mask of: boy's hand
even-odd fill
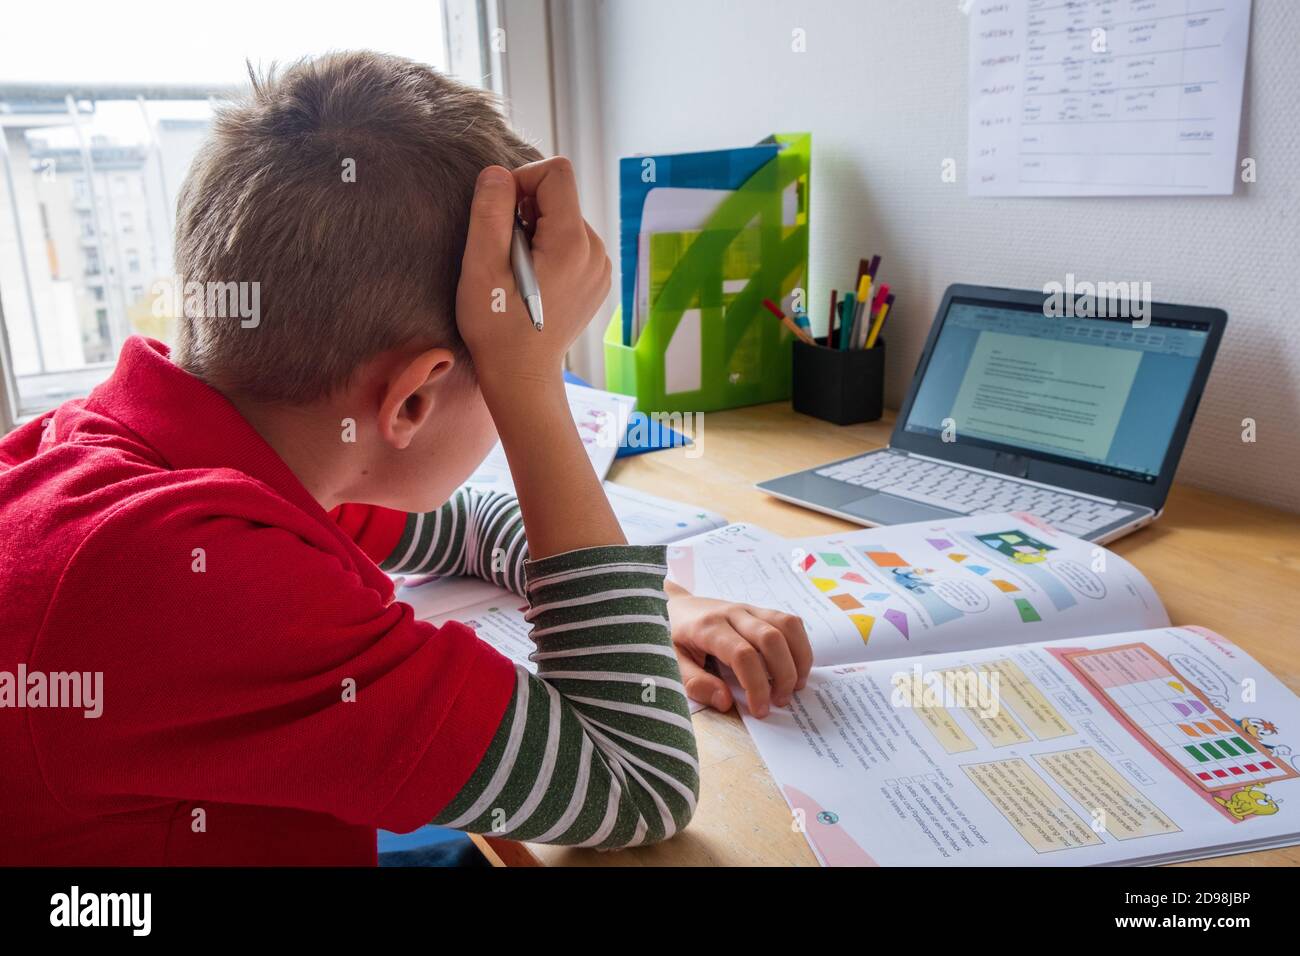
[[[472,356],[478,378],[489,400],[498,382],[517,384],[530,379],[547,381],[561,377],[563,357],[609,292],[611,267],[602,242],[581,215],[573,166],[565,157],[556,157],[518,167],[513,173],[501,166],[486,167],[477,180],[456,302],[457,326]],[[541,332],[535,331],[517,290],[510,263],[510,241],[520,203],[535,211],[532,254],[546,321]]]
[[[724,712],[730,709],[734,700],[725,680],[705,669],[705,662],[710,655],[733,670],[746,694],[750,712],[761,719],[767,716],[771,706],[787,706],[794,691],[804,688],[814,656],[802,622],[797,617],[777,611],[693,596],[669,581],[668,604],[672,638],[679,660],[684,685],[690,698]]]
[[[625,544],[625,537],[607,501],[573,422],[563,381],[563,356],[610,289],[610,266],[602,244],[581,216],[572,166],[564,158],[555,158],[523,166],[513,173],[498,165],[485,168],[477,180],[457,293],[456,322],[473,360],[475,376],[507,458],[520,505],[531,557],[536,559],[589,547]],[[535,213],[532,256],[543,302],[545,329],[536,331],[516,288],[509,253],[518,207],[523,202]]]

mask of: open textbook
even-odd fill
[[[670,575],[698,594],[781,607],[804,618],[817,665],[790,705],[756,721],[741,707],[747,727],[817,856],[826,865],[936,865],[1157,863],[1300,843],[1300,789],[1292,751],[1300,734],[1300,700],[1238,647],[1204,628],[1172,627],[1152,587],[1132,565],[1113,553],[1016,516],[991,515],[852,532],[783,542],[739,524],[670,547]]]

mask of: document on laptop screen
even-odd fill
[[[1146,318],[1145,324],[1108,318],[1046,316],[1040,309],[1015,308],[975,301],[953,300],[921,378],[905,426],[907,431],[989,446],[1087,467],[1151,484],[1158,477],[1194,380],[1208,332],[1190,325]]]
[[[953,406],[952,415],[970,434],[1095,460],[1106,458],[1137,374],[1141,353],[1133,350],[1113,350],[1102,346],[989,332],[980,335]]]

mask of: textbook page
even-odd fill
[[[721,514],[659,497],[606,480],[604,487],[607,498],[630,544],[665,544],[726,526],[727,521]]]
[[[628,420],[635,407],[635,398],[594,388],[565,383],[570,410],[596,475],[603,480],[608,473],[616,456],[626,430]],[[498,442],[466,483],[490,490],[501,490],[513,493],[514,488],[503,446]]]
[[[417,619],[442,621],[451,618],[459,611],[487,602],[509,603],[513,601],[519,603],[524,600],[507,589],[480,578],[468,576],[449,576],[440,578],[422,578],[414,583],[403,582],[396,595],[397,599],[411,606]]]
[[[1248,0],[1189,5],[1183,0],[1111,0],[1107,2],[1063,3],[1058,0],[1000,0],[996,3],[977,3],[970,9],[968,187],[971,196],[1227,195],[1234,191],[1251,7]]]
[[[1135,567],[1113,552],[1015,515],[989,515],[861,530],[823,537],[783,541],[742,535],[679,543],[669,548],[669,575],[692,593],[783,610],[802,619],[813,647],[815,664],[831,665],[1163,626],[1170,622],[1154,589]]]
[[[741,716],[815,853],[824,865],[1082,865],[1127,862],[1156,863],[1300,842],[1300,785],[1294,763],[1300,740],[1300,700],[1245,652],[1218,635],[1196,627],[1163,629],[960,652],[910,660],[815,668],[788,708],[774,708],[764,721]]]

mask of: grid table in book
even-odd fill
[[[1268,782],[1300,776],[1294,769],[1247,741],[1234,721],[1149,647],[1143,644],[1128,644],[1102,650],[1077,652],[1067,655],[1075,667],[1108,699],[1137,733],[1146,738],[1205,790],[1214,791],[1237,785]]]

